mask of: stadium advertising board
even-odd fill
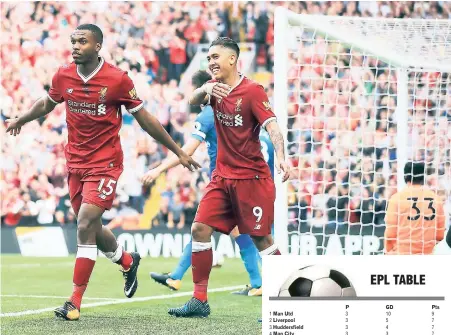
[[[20,227],[16,228],[2,227],[1,253],[18,253],[29,256],[65,256],[76,253],[77,243],[77,232],[75,227]],[[308,233],[300,235],[294,234],[290,235],[291,254],[310,255],[322,254],[339,255],[359,254],[359,250],[363,250],[363,254],[380,253],[383,247],[383,230],[377,230],[374,235],[367,235],[361,236],[359,232],[353,231],[348,234],[337,233],[324,235]],[[158,227],[151,230],[132,230],[112,229],[119,242],[129,252],[136,251],[140,253],[142,257],[180,257],[184,248],[190,239],[189,230],[176,231]],[[212,241],[214,250],[221,256],[229,258],[240,257],[239,248],[230,236],[217,233],[213,237]]]

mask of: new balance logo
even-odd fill
[[[70,94],[73,92],[73,89],[71,88],[69,88],[65,91]]]
[[[236,114],[234,118],[235,126],[242,126],[243,124],[243,120],[241,115],[240,114]]]
[[[260,230],[261,228],[261,224],[256,224],[254,228],[254,230]]]

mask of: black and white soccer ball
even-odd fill
[[[293,272],[289,278],[284,283],[280,289],[279,293],[279,297],[351,297],[356,296],[356,292],[352,284],[347,277],[337,270],[331,269],[325,266],[315,265],[311,265],[300,269]]]

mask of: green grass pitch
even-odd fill
[[[231,294],[231,287],[245,285],[248,281],[244,267],[240,259],[227,259],[221,269],[212,269],[209,285],[211,289],[223,289],[227,290],[209,293],[209,302],[213,312],[208,319],[178,319],[167,315],[168,308],[180,306],[188,300],[193,287],[190,269],[186,274],[180,291],[174,292],[152,281],[148,275],[150,271],[167,272],[175,266],[177,259],[153,258],[142,258],[138,276],[139,284],[138,290],[133,299],[126,299],[123,293],[123,280],[118,266],[103,258],[98,258],[96,265],[83,301],[80,320],[75,322],[66,322],[55,319],[52,311],[46,311],[36,314],[8,316],[8,313],[21,313],[31,311],[52,309],[62,304],[71,292],[74,257],[60,258],[36,258],[1,255],[1,306],[0,331],[1,335],[52,334],[92,334],[97,335],[130,334],[176,334],[261,334],[261,324],[257,321],[261,316],[261,298],[255,297],[236,296]],[[90,307],[83,307],[83,305],[95,305]]]

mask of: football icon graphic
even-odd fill
[[[294,271],[281,287],[279,293],[279,297],[356,297],[356,292],[352,284],[345,275],[338,271],[325,266],[311,265]]]

